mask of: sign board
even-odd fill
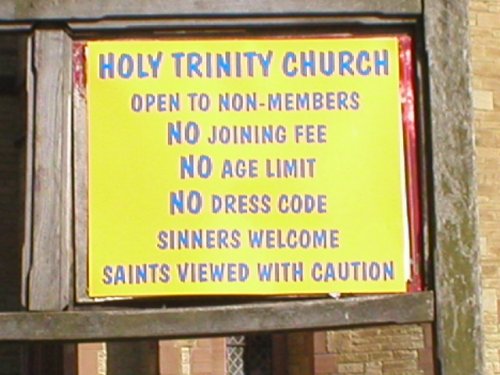
[[[297,38],[134,40],[89,41],[86,46],[89,176],[89,244],[88,255],[89,297],[199,295],[268,295],[283,294],[405,292],[410,274],[410,255],[400,74],[399,42],[397,37],[348,37],[321,36]]]

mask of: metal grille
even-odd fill
[[[246,336],[231,336],[226,339],[227,371],[227,375],[272,375],[272,335],[248,335]]]
[[[226,339],[227,372],[228,375],[245,375],[244,362],[245,340],[245,336],[231,336]]]

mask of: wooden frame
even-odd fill
[[[431,127],[433,186],[432,234],[436,304],[437,358],[441,361],[439,365],[444,374],[482,374],[483,357],[481,344],[470,346],[471,342],[482,343],[481,322],[481,301],[479,247],[476,198],[475,159],[472,114],[470,61],[468,39],[468,2],[464,0],[456,1],[445,1],[425,0],[425,40],[428,57]]]
[[[134,338],[175,338],[209,336],[221,336],[241,333],[262,332],[272,332],[290,330],[302,330],[327,329],[389,324],[403,324],[432,322],[434,314],[432,292],[426,292],[399,296],[383,296],[361,297],[340,300],[326,299],[280,302],[253,303],[241,305],[222,305],[210,307],[173,308],[163,309],[134,309],[25,313],[0,313],[0,341],[37,341],[58,340],[67,341],[74,340],[83,341]]]
[[[67,99],[67,82],[71,79],[67,46],[70,39],[64,31],[115,30],[169,28],[193,23],[193,28],[209,25],[224,27],[246,24],[255,26],[268,25],[305,24],[312,16],[324,23],[332,22],[331,15],[343,17],[339,22],[391,24],[398,20],[422,29],[428,64],[421,69],[428,74],[428,102],[419,103],[428,109],[424,163],[433,167],[427,171],[425,188],[431,203],[428,212],[428,237],[433,256],[426,256],[435,277],[428,277],[435,291],[435,300],[432,293],[357,299],[285,302],[198,309],[98,311],[83,312],[12,313],[0,314],[0,340],[77,340],[132,337],[176,337],[240,332],[242,325],[238,317],[249,316],[245,331],[267,331],[297,329],[320,329],[359,326],[374,324],[422,322],[434,319],[440,374],[482,374],[484,360],[482,347],[479,254],[474,163],[469,57],[467,33],[468,17],[466,0],[364,0],[331,2],[326,0],[300,1],[205,1],[201,9],[195,0],[173,1],[150,0],[138,3],[130,1],[109,3],[96,0],[77,2],[62,0],[56,4],[42,0],[4,0],[0,5],[0,31],[29,31],[36,21],[57,21],[55,29],[37,30],[34,37],[36,74],[33,78],[36,89],[34,106],[28,109],[33,113],[35,146],[33,155],[34,175],[27,178],[27,192],[33,200],[33,222],[26,221],[33,238],[26,236],[25,255],[30,254],[30,273],[29,308],[36,310],[60,310],[71,304],[71,259],[63,257],[72,246],[73,234],[71,225],[71,166],[58,157],[71,153]],[[44,298],[54,290],[37,282],[49,270],[67,281],[51,286],[57,290],[49,299]],[[398,320],[395,315],[410,311],[417,312]],[[370,312],[370,316],[360,316],[360,306]],[[52,207],[45,199],[53,199],[53,192],[58,198]],[[150,326],[153,317],[162,324]],[[207,326],[211,318],[218,324]],[[434,298],[435,318],[431,307]],[[52,133],[57,139],[46,138]],[[46,105],[40,105],[39,100],[45,100]],[[376,312],[383,314],[375,320]]]
[[[172,1],[150,0],[139,2],[131,0],[125,0],[118,2],[105,2],[98,0],[87,0],[83,2],[67,1],[53,3],[42,0],[27,0],[21,2],[17,0],[4,0],[0,5],[0,20],[12,22],[16,21],[43,20],[99,20],[104,18],[135,17],[209,16],[218,15],[278,15],[301,14],[350,14],[419,15],[422,11],[421,0],[346,0],[333,2],[328,0],[309,0],[306,5],[302,0],[290,0],[281,2],[261,0],[250,1],[212,0],[207,0],[201,3],[196,0],[176,0]]]
[[[351,15],[339,17],[323,15],[306,16],[300,15],[295,16],[265,17],[265,24],[260,17],[239,17],[236,24],[234,17],[222,16],[207,18],[198,18],[195,23],[190,19],[177,18],[144,19],[138,20],[98,20],[94,22],[82,21],[72,21],[67,24],[71,31],[83,36],[88,35],[93,36],[97,33],[110,32],[145,32],[154,30],[156,34],[178,29],[189,29],[194,30],[206,28],[225,28],[235,30],[280,27],[299,27],[304,26],[329,27],[351,25],[363,26],[404,25],[415,25],[415,16],[403,14],[388,18],[378,15],[373,15],[358,17]]]
[[[75,189],[75,253],[74,251],[75,263],[74,271],[75,275],[75,299],[77,303],[90,302],[95,302],[88,298],[87,294],[88,276],[88,266],[87,262],[88,248],[88,197],[87,191],[88,183],[88,147],[78,147],[78,145],[88,145],[87,134],[87,111],[85,93],[85,84],[82,77],[84,77],[83,67],[84,52],[83,47],[78,47],[76,44],[73,48],[73,66],[76,67],[74,76],[72,78],[74,83],[73,96],[74,164],[76,170],[74,175]]]
[[[33,178],[28,178],[33,184],[33,189],[26,190],[33,193],[31,199],[33,206],[32,230],[29,272],[29,310],[61,310],[69,305],[71,290],[70,279],[73,248],[73,222],[72,128],[70,112],[71,104],[71,62],[69,58],[71,43],[69,36],[62,30],[35,31],[33,35],[35,79],[33,98],[29,100],[33,105],[33,135],[27,136],[34,139],[33,164]]]

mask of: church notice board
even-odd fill
[[[88,292],[90,297],[133,297],[187,295],[269,295],[323,293],[368,293],[405,292],[411,276],[411,239],[403,91],[401,36],[341,37],[322,35],[302,37],[124,40],[87,41],[85,49],[88,138]]]

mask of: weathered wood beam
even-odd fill
[[[77,340],[96,340],[142,338],[170,338],[229,335],[237,333],[296,330],[307,330],[341,328],[388,324],[397,324],[431,322],[434,317],[434,301],[432,292],[411,294],[357,297],[337,300],[329,299],[258,303],[211,307],[156,309],[74,311],[60,312],[0,313],[0,341]]]
[[[24,48],[20,48],[20,53],[19,58],[24,60],[20,75],[25,75],[24,90],[22,97],[26,109],[22,116],[22,120],[25,124],[24,166],[25,170],[23,184],[23,196],[24,200],[23,215],[24,220],[23,233],[23,242],[21,252],[22,256],[21,271],[21,303],[23,307],[28,308],[29,290],[29,275],[31,266],[32,248],[32,234],[33,208],[34,148],[34,127],[35,95],[33,71],[32,67],[33,57],[33,36],[28,36]]]
[[[263,14],[272,15],[281,15],[302,13],[315,14],[382,14],[386,15],[421,14],[421,0],[344,0],[340,1],[322,0],[295,0],[279,1],[257,0],[252,1],[240,0],[207,0],[203,1],[193,0],[144,0],[140,1],[130,0],[113,1],[91,0],[76,1],[72,0],[60,0],[56,2],[44,0],[1,0],[0,5],[0,21],[46,20],[97,19],[133,16],[134,17],[148,17],[214,15],[259,15]]]
[[[363,26],[378,25],[410,25],[415,24],[416,20],[415,15],[402,15],[399,17],[386,18],[378,16],[365,16],[361,17],[354,15],[340,16],[342,17],[317,15],[309,16],[300,15],[298,16],[269,16],[264,19],[261,17],[240,17],[236,18],[232,17],[224,16],[206,18],[199,18],[194,21],[184,17],[152,19],[112,19],[89,21],[69,21],[68,25],[71,30],[77,32],[93,31],[97,32],[102,31],[120,31],[153,30],[159,32],[163,30],[178,29],[195,29],[227,27],[238,29],[262,29],[263,26],[268,27],[296,27],[300,26],[319,27],[337,26],[341,25],[345,27],[350,25]]]
[[[431,112],[431,122],[427,128],[431,129],[434,197],[432,217],[433,229],[434,268],[435,274],[437,352],[438,366],[442,375],[483,374],[483,349],[481,327],[481,304],[478,223],[478,214],[475,200],[477,196],[474,161],[475,157],[473,129],[468,32],[468,0],[425,0],[425,37],[428,56]]]
[[[87,115],[87,105],[85,81],[84,49],[83,46],[75,47],[73,53],[73,67],[74,71],[73,90],[73,129],[74,169],[75,167],[74,180],[75,200],[74,209],[75,247],[75,298],[77,303],[88,302],[92,302],[88,297],[87,291],[88,287],[88,146]]]
[[[10,22],[2,23],[3,19],[1,15],[0,15],[0,33],[5,32],[10,33],[27,32],[31,31],[33,26],[31,22]],[[0,14],[1,14],[1,11],[3,4],[0,4]]]
[[[33,59],[35,72],[34,77],[34,141],[33,215],[32,222],[33,230],[29,279],[29,310],[62,310],[71,302],[71,264],[73,256],[72,192],[72,169],[71,164],[72,144],[70,104],[71,100],[71,40],[63,30],[37,30],[34,35],[34,50]]]

